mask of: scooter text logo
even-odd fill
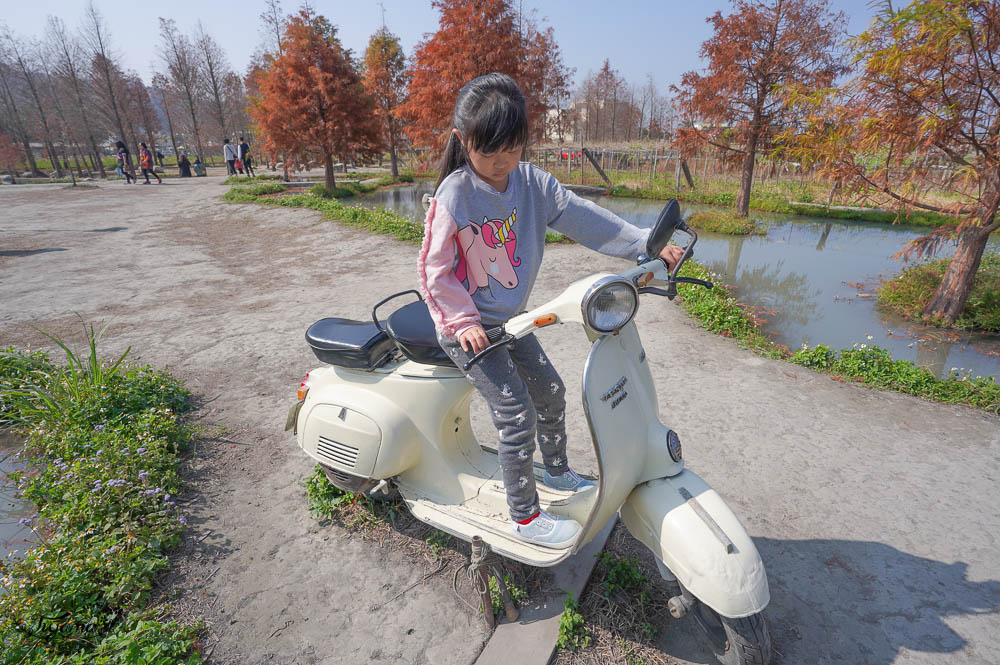
[[[611,405],[612,409],[616,408],[619,404],[627,398],[628,394],[625,388],[627,382],[627,378],[623,376],[615,385],[614,387],[601,396],[601,400],[606,402],[610,399],[614,398]]]

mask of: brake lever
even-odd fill
[[[469,361],[464,364],[462,368],[463,372],[468,372],[470,368],[488,354],[503,346],[509,345],[511,343],[516,339],[514,335],[507,333],[504,337],[492,344],[473,356]]]

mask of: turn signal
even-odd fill
[[[297,399],[300,401],[304,400],[309,390],[309,386],[308,382],[309,378],[309,373],[307,373],[305,378],[300,384],[297,390]]]
[[[547,314],[534,320],[534,326],[538,328],[546,326],[553,324],[557,322],[557,318],[555,314]]]

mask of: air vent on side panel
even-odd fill
[[[319,436],[317,446],[317,454],[343,467],[354,468],[358,457],[359,449],[346,444],[329,439],[323,436]]]

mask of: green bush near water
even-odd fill
[[[941,321],[923,318],[922,311],[934,294],[951,262],[950,257],[909,268],[896,277],[884,283],[878,291],[877,297],[879,304],[907,318],[919,320],[936,325],[943,325]],[[985,254],[974,280],[963,314],[957,319],[952,328],[992,331],[1000,331],[1000,254]]]
[[[167,665],[200,663],[200,655],[192,651],[199,628],[168,620],[165,609],[150,604],[154,576],[169,565],[165,552],[178,542],[186,521],[172,498],[183,488],[178,473],[179,454],[192,435],[177,417],[189,408],[189,394],[174,377],[149,367],[126,365],[124,355],[111,364],[99,360],[96,347],[101,334],[89,329],[89,357],[83,357],[58,340],[66,355],[66,365],[54,365],[44,353],[19,351],[11,346],[0,351],[0,424],[13,429],[25,439],[22,458],[30,471],[9,474],[21,493],[39,511],[31,521],[38,542],[20,557],[0,560],[0,664],[9,665],[118,663]]]
[[[766,233],[765,229],[748,217],[739,217],[730,211],[700,211],[692,214],[687,221],[688,225],[698,230],[733,235],[758,235]]]

